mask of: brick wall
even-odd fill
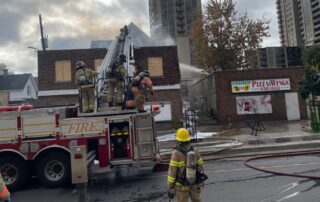
[[[219,122],[227,122],[230,115],[231,121],[240,121],[256,119],[267,120],[287,120],[287,116],[285,98],[285,92],[298,92],[298,81],[303,79],[303,68],[278,68],[276,69],[259,69],[243,71],[231,71],[215,72],[215,79],[217,98],[217,118]],[[236,94],[232,94],[231,89],[231,81],[249,80],[264,79],[275,79],[278,78],[290,78],[291,90],[289,91],[267,92],[246,93]],[[267,95],[271,95],[272,109],[272,114],[241,115],[237,115],[236,100],[236,96],[244,96]],[[299,105],[301,117],[304,119],[307,119],[307,114],[306,103],[299,98]]]
[[[180,90],[157,90],[159,91],[154,91],[154,95],[150,101],[153,102],[169,101],[171,103],[172,119],[175,121],[180,121],[182,117],[182,105],[181,94]]]
[[[87,67],[94,69],[94,59],[103,59],[107,53],[107,49],[77,49],[73,50],[58,50],[38,51],[38,91],[49,90],[71,89],[75,89],[76,87],[74,83],[75,79],[74,80],[76,70],[75,65],[76,61],[83,60],[87,65]],[[55,60],[71,60],[71,73],[72,81],[68,82],[55,82]]]
[[[153,80],[154,85],[168,85],[179,84],[180,82],[180,75],[179,64],[178,60],[177,47],[175,46],[165,46],[161,47],[157,46],[158,47],[144,47],[136,49],[135,48],[134,54],[135,60],[138,66],[138,71],[141,71],[143,69],[147,69],[148,63],[148,57],[162,57],[163,59],[163,68],[164,76],[162,77],[152,77],[152,82]]]
[[[89,68],[94,68],[94,59],[103,59],[107,53],[106,49],[77,49],[75,50],[58,50],[38,51],[38,81],[39,91],[50,90],[71,89],[75,89],[74,79],[75,73],[75,65],[76,61],[81,60],[85,62]],[[152,77],[153,84],[156,86],[163,85],[172,85],[180,83],[180,73],[178,60],[177,47],[175,46],[164,46],[162,47],[145,47],[139,48],[134,51],[135,56],[135,60],[139,68],[138,70],[140,71],[148,66],[148,57],[163,57],[163,65],[164,77]],[[70,60],[72,65],[71,70],[72,82],[55,82],[55,60]]]

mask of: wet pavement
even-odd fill
[[[272,202],[279,201],[298,202],[302,201],[317,202],[320,184],[317,180],[275,175],[253,170],[244,166],[243,162],[246,158],[235,158],[225,160],[205,162],[205,169],[210,178],[205,183],[201,194],[203,202],[210,202],[214,201],[223,202]],[[166,192],[166,172],[154,173],[147,169],[142,170],[126,169],[122,169],[121,171],[108,173],[104,179],[97,180],[90,185],[88,191],[88,202],[156,202],[169,201]],[[260,166],[278,171],[293,173],[302,173],[306,174],[319,175],[320,158],[317,154],[297,157],[266,159],[267,160],[253,162],[254,165]],[[32,185],[31,188],[13,193],[12,201],[19,202],[56,202],[60,201],[73,202],[77,202],[77,196],[73,191],[73,187],[68,187],[56,189],[47,189],[39,185]]]

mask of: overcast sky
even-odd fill
[[[31,73],[37,77],[37,56],[35,50],[28,48],[29,46],[41,49],[38,13],[42,13],[45,34],[49,36],[49,49],[66,49],[89,48],[91,40],[104,39],[113,39],[123,25],[132,22],[148,34],[150,33],[149,28],[148,0],[1,0],[0,9],[0,63],[5,63],[9,68],[17,73]],[[278,46],[279,42],[275,0],[236,0],[238,12],[241,13],[247,11],[250,16],[257,18],[264,16],[271,19],[270,30],[271,37],[264,40],[263,46]],[[208,0],[202,0],[204,6]]]

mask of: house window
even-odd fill
[[[156,77],[163,76],[163,61],[162,57],[148,57],[148,69],[150,73],[150,74],[152,77]]]
[[[31,86],[28,85],[27,88],[27,96],[31,96]]]
[[[95,71],[98,71],[100,66],[102,65],[103,59],[95,59],[94,62]]]
[[[60,60],[55,62],[55,80],[59,82],[60,81],[71,81],[71,61],[69,60]]]

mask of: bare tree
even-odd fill
[[[220,70],[254,68],[257,66],[257,58],[256,51],[260,46],[264,37],[269,36],[268,32],[270,20],[265,18],[257,19],[250,19],[247,12],[240,16],[236,13],[234,0],[209,0],[207,4],[204,8],[204,13],[198,15],[191,27],[191,37],[193,41],[193,46],[197,56],[196,62],[198,66],[207,69]]]
[[[9,75],[14,74],[14,71],[9,69],[6,64],[2,63],[0,63],[0,75]]]

